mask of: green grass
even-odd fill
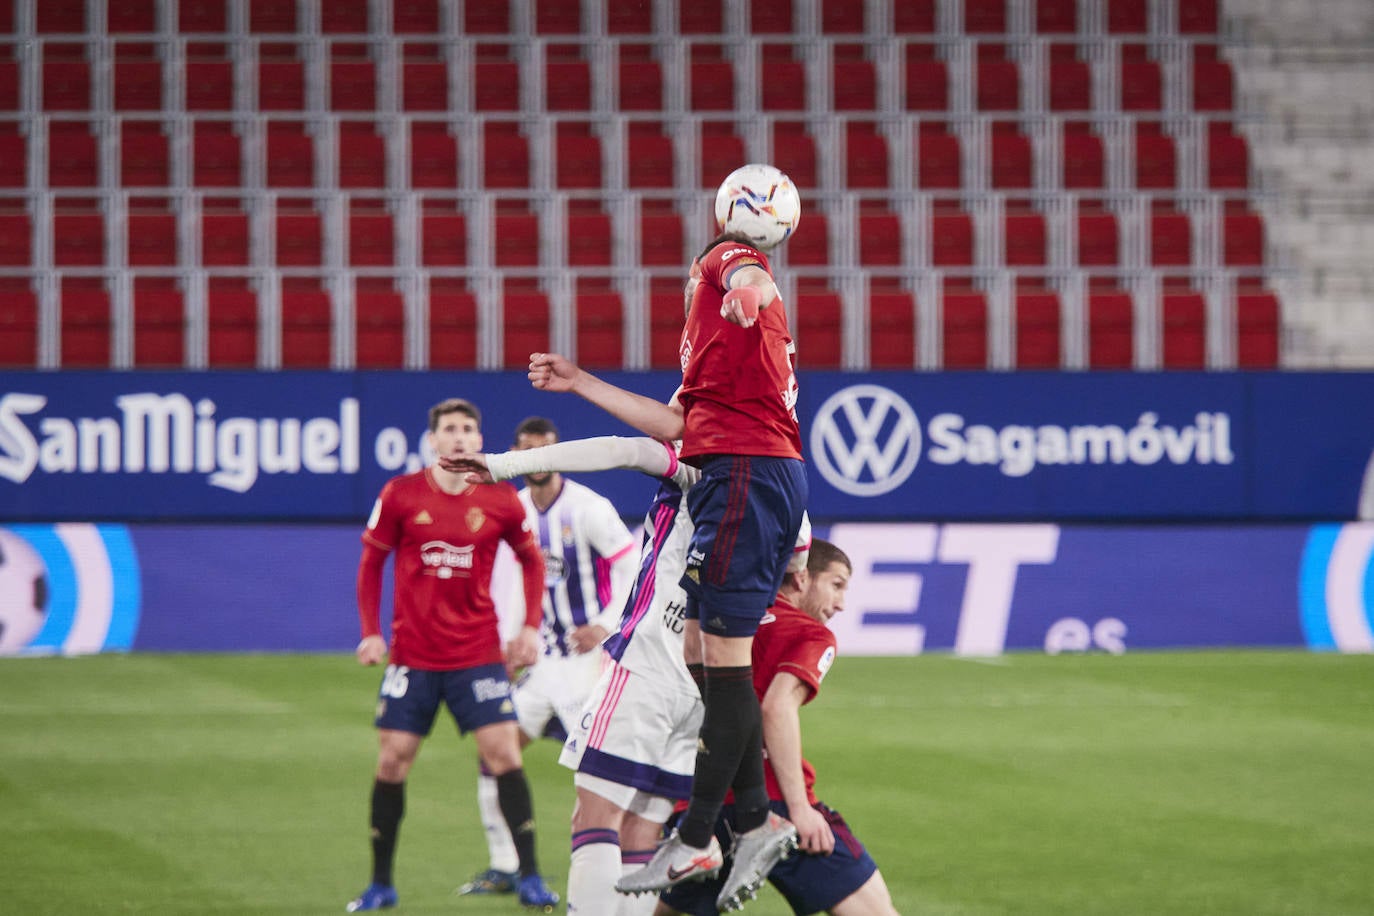
[[[803,721],[807,750],[820,772],[819,794],[845,815],[878,860],[903,914],[1206,914],[1328,916],[1374,912],[1374,658],[1265,652],[1068,657],[1018,656],[979,662],[932,656],[909,659],[842,659]],[[9,914],[337,914],[368,876],[367,799],[376,750],[370,720],[378,674],[340,656],[132,656],[0,660],[0,912]],[[401,913],[496,914],[519,912],[514,902],[454,898],[450,891],[486,861],[474,808],[474,751],[444,720],[424,749],[411,778],[398,862]],[[541,862],[560,893],[567,873],[570,779],[547,741],[526,755],[539,818]],[[766,916],[790,913],[772,891],[745,911]]]

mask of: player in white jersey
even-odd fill
[[[615,627],[635,577],[637,565],[633,538],[611,503],[595,491],[554,471],[542,471],[523,475],[526,486],[518,493],[545,560],[546,580],[541,631],[545,650],[539,664],[527,669],[514,686],[513,697],[521,731],[522,747],[540,736],[565,740],[608,660],[599,645]],[[513,892],[518,875],[516,849],[500,810],[495,778],[483,772],[478,777],[478,800],[489,848],[490,867],[459,888],[461,895]],[[557,443],[557,430],[551,420],[532,416],[517,426],[514,450],[532,449]]]
[[[613,884],[623,874],[640,868],[651,856],[675,801],[689,797],[703,707],[698,686],[683,659],[684,641],[685,591],[679,586],[693,527],[685,506],[684,494],[700,476],[699,470],[678,461],[676,450],[652,439],[605,437],[564,443],[544,449],[464,459],[453,470],[485,470],[481,480],[499,480],[557,467],[566,470],[635,469],[660,478],[660,486],[645,520],[638,578],[618,627],[604,645],[615,662],[605,671],[564,747],[559,762],[576,770],[577,804],[573,816],[573,850],[568,883],[568,913],[627,916],[651,913],[656,899],[616,894]],[[811,531],[808,521],[799,539],[797,561],[804,564]]]

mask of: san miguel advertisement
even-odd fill
[[[1374,523],[1201,526],[1197,525],[1101,526],[1096,525],[878,522],[818,525],[815,532],[846,550],[854,569],[844,608],[831,622],[843,654],[901,656],[938,652],[973,657],[996,656],[1008,651],[1121,653],[1164,648],[1250,646],[1367,653],[1374,650]],[[60,523],[0,526],[0,654],[79,654],[107,651],[351,651],[359,636],[354,589],[361,525],[231,524],[204,525]]]
[[[888,520],[1335,521],[1374,516],[1374,374],[1238,373],[802,373],[798,409],[810,475],[812,515],[819,519]],[[577,397],[536,392],[519,373],[150,373],[0,373],[0,521],[261,520],[362,520],[385,479],[426,462],[425,421],[428,406],[448,396],[466,397],[483,409],[487,450],[507,448],[515,426],[531,414],[551,417],[566,438],[633,432]],[[627,518],[639,515],[649,494],[644,481],[611,472],[594,481]],[[679,381],[672,373],[606,373],[608,381],[666,401]]]

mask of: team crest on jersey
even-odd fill
[[[827,648],[817,663],[818,679],[823,679],[831,667],[836,657],[836,651],[833,646]]]
[[[467,510],[465,518],[469,530],[475,533],[480,530],[485,522],[485,512],[480,508],[474,507]]]
[[[427,510],[422,509],[414,518],[413,522],[418,525],[429,525],[434,523],[434,519]]]
[[[570,547],[574,545],[575,541],[575,537],[574,532],[571,526],[565,524],[562,529],[562,541],[564,545]]]

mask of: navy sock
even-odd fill
[[[399,826],[404,813],[405,799],[405,783],[385,782],[379,779],[374,781],[370,807],[371,839],[373,858],[373,871],[372,882],[376,884],[393,885],[392,871]]]
[[[517,854],[521,877],[538,873],[535,849],[535,828],[533,816],[531,793],[523,769],[516,769],[495,777],[497,788],[499,806],[509,828]]]
[[[705,668],[704,717],[700,733],[691,800],[678,827],[680,838],[691,847],[703,848],[708,844],[727,791],[736,780],[740,764],[750,753],[752,744],[761,743],[761,712],[759,702],[753,690],[751,666],[729,667],[709,667]]]

